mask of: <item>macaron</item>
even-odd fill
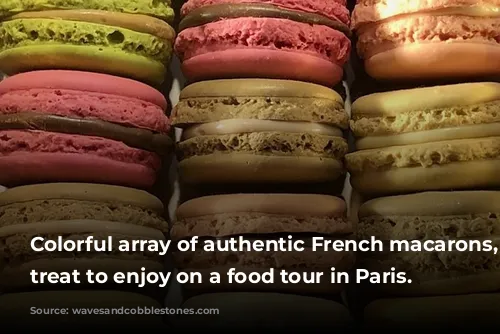
[[[489,294],[474,294],[449,296],[409,298],[386,299],[378,300],[371,303],[364,310],[364,326],[366,330],[381,329],[398,329],[406,331],[410,328],[415,330],[430,329],[434,330],[438,329],[447,330],[454,329],[461,330],[468,329],[472,330],[485,329],[495,330],[500,324],[500,311],[498,307],[500,300],[500,294],[496,293]]]
[[[195,315],[179,315],[174,323],[175,328],[183,329],[192,328],[221,329],[281,329],[286,328],[291,330],[304,329],[349,329],[352,325],[352,319],[347,308],[342,304],[325,299],[297,295],[273,293],[241,292],[239,293],[213,293],[200,295],[186,300],[182,306],[183,308],[206,309],[218,309],[220,314]]]
[[[188,290],[257,290],[335,294],[342,291],[344,284],[332,284],[329,279],[324,279],[318,284],[299,283],[295,284],[283,284],[277,275],[274,284],[256,283],[231,284],[225,276],[230,267],[246,274],[253,272],[265,273],[273,268],[278,276],[281,270],[297,272],[326,272],[325,277],[329,277],[332,266],[338,271],[350,270],[354,264],[354,253],[349,251],[338,252],[332,251],[312,250],[311,235],[323,236],[326,240],[349,237],[353,231],[353,227],[346,217],[346,203],[341,199],[333,196],[308,194],[231,194],[200,197],[180,204],[176,212],[176,219],[172,226],[170,235],[173,242],[190,239],[196,237],[206,240],[216,240],[223,243],[235,238],[238,245],[239,236],[244,236],[244,240],[274,240],[279,237],[289,240],[302,240],[304,251],[288,251],[272,250],[260,252],[252,251],[207,251],[202,248],[202,243],[193,251],[173,252],[177,269],[188,272],[195,271],[201,273],[204,278],[201,284],[185,284]],[[210,284],[208,280],[210,272],[221,272],[221,284]],[[292,235],[292,239],[288,239],[288,235]]]
[[[196,81],[212,79],[252,77],[299,80],[313,82],[331,87],[343,79],[343,66],[348,59],[351,47],[349,36],[349,12],[346,7],[346,0],[335,0],[327,3],[320,0],[311,1],[301,0],[252,0],[248,1],[234,0],[188,0],[181,8],[180,31],[175,43],[175,51],[181,60],[183,74],[191,81]]]
[[[0,171],[0,184],[10,186],[30,183],[63,181],[76,182],[107,183],[148,189],[154,184],[161,165],[161,156],[172,151],[172,141],[169,136],[170,124],[165,112],[168,103],[160,92],[143,83],[129,79],[97,73],[59,70],[25,72],[0,81]]]
[[[10,75],[27,71],[49,69],[70,69],[105,73],[132,78],[153,84],[159,84],[163,82],[172,52],[175,30],[169,25],[173,20],[174,12],[170,5],[170,1],[92,0],[88,1],[72,0],[11,0],[0,3],[0,39],[4,41],[0,50],[0,71]]]
[[[139,328],[149,328],[165,329],[162,319],[162,315],[151,313],[147,314],[152,308],[159,309],[163,307],[157,301],[148,297],[134,293],[106,290],[97,291],[91,290],[80,291],[76,290],[68,290],[64,291],[43,291],[6,294],[0,296],[0,319],[5,328],[16,328],[20,330],[47,328],[56,324],[61,328],[66,328],[61,326],[84,328],[94,327],[105,328],[109,326],[122,329]],[[66,309],[67,314],[50,314],[50,310],[54,312]],[[145,313],[140,314],[141,310]]]
[[[500,186],[500,175],[496,172],[500,167],[500,112],[500,83],[484,82],[410,89],[372,94],[357,99],[352,106],[352,115],[351,128],[357,138],[356,145],[357,151],[346,155],[347,168],[351,173],[351,185],[360,192],[366,194],[392,194],[431,190],[468,189],[479,189]]]
[[[128,272],[141,272],[141,266],[147,271],[163,271],[163,259],[156,252],[144,251],[120,252],[117,246],[120,240],[164,240],[164,234],[167,230],[167,224],[163,218],[163,206],[160,200],[146,192],[130,188],[96,184],[70,183],[54,183],[24,186],[11,188],[0,194],[0,243],[2,247],[2,265],[0,272],[0,288],[5,291],[23,289],[34,286],[31,282],[30,271],[34,269],[40,272],[71,272],[76,269],[84,273],[88,270],[105,272],[112,276],[119,271]],[[38,252],[32,249],[31,242],[34,236],[44,238],[36,243],[36,247],[42,247],[47,240],[56,240],[61,237],[61,243],[90,237],[101,242],[111,236],[113,240],[113,251],[53,252],[49,249]],[[35,284],[38,289],[53,285]]]
[[[483,292],[494,292],[500,289],[499,276],[500,254],[495,254],[494,247],[500,246],[500,220],[497,214],[500,210],[500,191],[458,191],[454,192],[425,192],[416,194],[386,197],[382,197],[368,201],[359,208],[358,238],[368,240],[372,237],[382,241],[398,240],[418,241],[422,243],[433,241],[429,246],[435,249],[407,251],[396,249],[391,253],[387,243],[386,252],[363,253],[359,265],[372,271],[389,272],[392,266],[398,272],[405,272],[412,282],[403,284],[372,284],[371,288],[386,293],[404,296],[419,296],[465,294]],[[482,243],[486,240],[491,241],[492,251],[479,251],[476,242]],[[453,241],[456,246],[442,250],[435,242],[440,240],[446,242]],[[464,249],[469,244],[473,245]]]
[[[364,60],[366,71],[372,76],[378,79],[423,79],[453,77],[469,77],[495,75],[500,74],[500,37],[498,27],[500,20],[500,3],[496,0],[433,0],[425,1],[403,0],[391,0],[387,1],[358,1],[352,14],[352,27],[358,36],[357,49],[359,56]]]
[[[348,127],[348,116],[344,109],[344,103],[340,95],[333,90],[316,84],[287,80],[251,79],[224,79],[193,83],[181,91],[179,103],[175,107],[171,117],[175,126],[184,129],[181,140],[178,145],[181,179],[187,183],[278,182],[301,183],[331,181],[335,180],[344,173],[342,160],[347,150],[347,144],[342,131]]]

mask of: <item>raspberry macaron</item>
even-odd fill
[[[87,182],[113,184],[147,189],[154,184],[161,162],[160,155],[171,151],[172,143],[169,134],[170,122],[165,113],[167,102],[164,96],[158,91],[145,84],[125,78],[96,73],[73,71],[52,70],[21,73],[0,82],[0,171],[0,183],[7,186],[43,182]]]
[[[243,78],[254,77],[306,81],[332,87],[341,80],[343,75],[343,66],[348,59],[351,47],[349,36],[349,15],[345,0],[323,1],[289,0],[189,0],[182,6],[181,13],[180,31],[176,40],[174,49],[181,60],[183,73],[191,81],[227,78]]]

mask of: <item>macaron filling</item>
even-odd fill
[[[190,126],[183,131],[182,138],[185,140],[198,136],[209,135],[219,135],[245,133],[275,131],[289,133],[306,133],[322,135],[343,137],[343,134],[341,130],[333,126],[324,124],[309,122],[293,122],[252,119],[229,119],[215,122],[211,122],[207,123]]]
[[[349,25],[349,13],[346,7],[346,0],[340,0],[329,1],[319,0],[298,0],[294,1],[286,0],[189,0],[181,7],[181,15],[185,16],[197,9],[205,7],[210,7],[216,5],[227,5],[242,4],[246,5],[261,4],[270,5],[280,9],[287,9],[295,11],[315,14],[324,16],[332,20],[339,21]]]
[[[318,14],[298,11],[281,8],[270,4],[256,3],[243,3],[241,4],[220,4],[205,6],[191,11],[187,16],[183,18],[179,25],[179,30],[181,31],[187,28],[199,26],[208,23],[230,18],[246,17],[277,18],[286,19],[307,24],[324,25],[340,31],[349,36],[351,33],[347,25],[337,19],[332,19]]]

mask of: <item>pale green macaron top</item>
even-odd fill
[[[13,15],[21,12],[30,11],[50,10],[61,9],[90,9],[139,14],[150,15],[160,18],[168,22],[172,22],[174,17],[174,11],[171,7],[171,0],[0,0],[0,16],[6,16]]]
[[[172,20],[174,14],[169,0],[6,0],[0,0],[0,41],[0,71],[9,75],[35,70],[60,69],[100,72],[134,79],[156,85],[163,82],[172,53],[172,47],[175,36],[175,31],[168,22]]]

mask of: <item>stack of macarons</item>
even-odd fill
[[[495,78],[500,72],[500,65],[498,61],[500,12],[497,1],[358,1],[353,13],[352,24],[358,37],[357,52],[364,61],[366,72],[382,85],[353,102],[350,126],[356,141],[356,151],[345,156],[353,187],[365,200],[358,211],[358,237],[362,239],[373,237],[383,240],[417,240],[421,242],[438,239],[459,244],[490,240],[493,248],[498,246],[497,200],[500,132],[500,85]],[[370,285],[380,299],[369,304],[364,313],[366,326],[412,328],[437,328],[498,326],[497,285],[498,256],[495,251],[464,251],[462,246],[445,250],[363,254],[360,265],[373,271],[386,272],[392,270],[406,272],[412,283]],[[388,89],[379,89],[387,84]]]
[[[246,236],[252,239],[274,239],[291,234],[293,238],[308,239],[313,235],[321,235],[331,238],[348,238],[353,229],[346,219],[346,204],[333,187],[326,192],[315,191],[312,185],[336,183],[346,175],[343,160],[348,148],[344,133],[349,124],[343,97],[333,89],[343,79],[343,66],[348,59],[351,47],[349,26],[350,20],[345,0],[326,1],[282,0],[187,0],[181,8],[181,19],[174,49],[179,58],[188,84],[181,92],[179,101],[172,113],[172,124],[183,130],[177,149],[180,170],[181,194],[196,188],[189,197],[184,195],[170,234],[174,241],[196,237],[217,240]],[[217,285],[194,284],[185,286],[187,295],[200,294],[187,300],[185,305],[212,307],[224,306],[249,319],[262,319],[253,325],[277,326],[297,312],[297,305],[311,305],[304,311],[311,315],[316,306],[331,303],[323,318],[342,319],[331,325],[345,326],[347,320],[344,307],[336,302],[297,296],[301,294],[336,296],[343,290],[343,286],[332,284],[315,285],[255,284],[234,285],[222,282]],[[225,276],[229,268],[233,267],[242,272],[263,272],[271,269],[293,271],[329,271],[333,265],[339,270],[349,270],[353,264],[353,253],[339,253],[326,257],[319,253],[305,252],[298,254],[279,252],[263,253],[205,252],[200,251],[174,254],[180,270],[205,272],[216,271]],[[218,327],[232,315],[221,315],[221,319],[196,317],[185,319],[185,325]],[[264,311],[271,305],[282,305],[283,314]],[[306,321],[308,325],[321,326],[313,321]]]
[[[213,251],[204,251],[200,245],[195,251],[174,252],[174,259],[178,269],[184,272],[199,272],[203,281],[185,285],[186,296],[198,295],[186,300],[185,307],[231,309],[229,313],[221,313],[219,317],[184,317],[179,320],[179,326],[216,328],[248,326],[253,329],[261,326],[294,328],[298,325],[308,328],[324,328],[330,320],[329,328],[345,328],[350,326],[350,317],[339,296],[346,286],[340,282],[330,282],[330,274],[333,268],[338,271],[348,271],[354,266],[355,258],[353,252],[312,251],[311,241],[313,236],[322,236],[328,240],[348,239],[353,231],[353,226],[346,217],[346,203],[341,199],[330,195],[269,193],[249,194],[239,194],[202,196],[182,203],[177,210],[177,216],[171,230],[172,242],[198,237],[202,246],[203,240],[211,240],[220,244],[243,237],[246,242],[272,240],[280,237],[288,241],[303,240],[304,251],[289,251],[271,250],[262,252],[241,250]],[[249,278],[253,272],[261,275],[273,269],[274,283],[252,283],[248,280],[240,284],[228,281],[228,272],[232,269]],[[280,279],[281,271],[300,275],[300,282],[292,284],[284,282]],[[320,283],[308,284],[313,272],[320,272],[323,276]],[[288,321],[290,316],[299,312],[304,315],[299,324]],[[220,273],[221,283],[209,283],[212,272]],[[280,307],[277,312],[268,312],[272,304]],[[262,320],[251,324],[254,317]]]
[[[110,273],[119,269],[123,271],[164,271],[163,261],[152,253],[36,253],[31,250],[30,241],[35,236],[76,240],[89,236],[99,240],[111,236],[116,242],[122,239],[162,239],[166,230],[162,202],[150,193],[158,178],[164,156],[173,151],[167,101],[159,89],[164,80],[173,50],[175,32],[171,25],[174,14],[169,1],[136,2],[127,0],[109,1],[44,0],[30,1],[13,0],[0,3],[0,72],[8,76],[0,85],[0,183],[9,188],[0,195],[2,262],[0,277],[1,290],[9,292],[2,301],[23,309],[31,298],[61,298],[56,292],[42,292],[31,295],[12,293],[27,290],[62,289],[64,285],[32,285],[29,273],[30,268],[45,271],[67,271],[86,268]],[[119,300],[152,304],[138,295],[117,293]],[[108,300],[114,296],[112,292],[95,292],[95,300]],[[98,287],[76,285],[73,290]],[[75,291],[74,297],[86,295]],[[112,285],[112,289],[129,289]]]

